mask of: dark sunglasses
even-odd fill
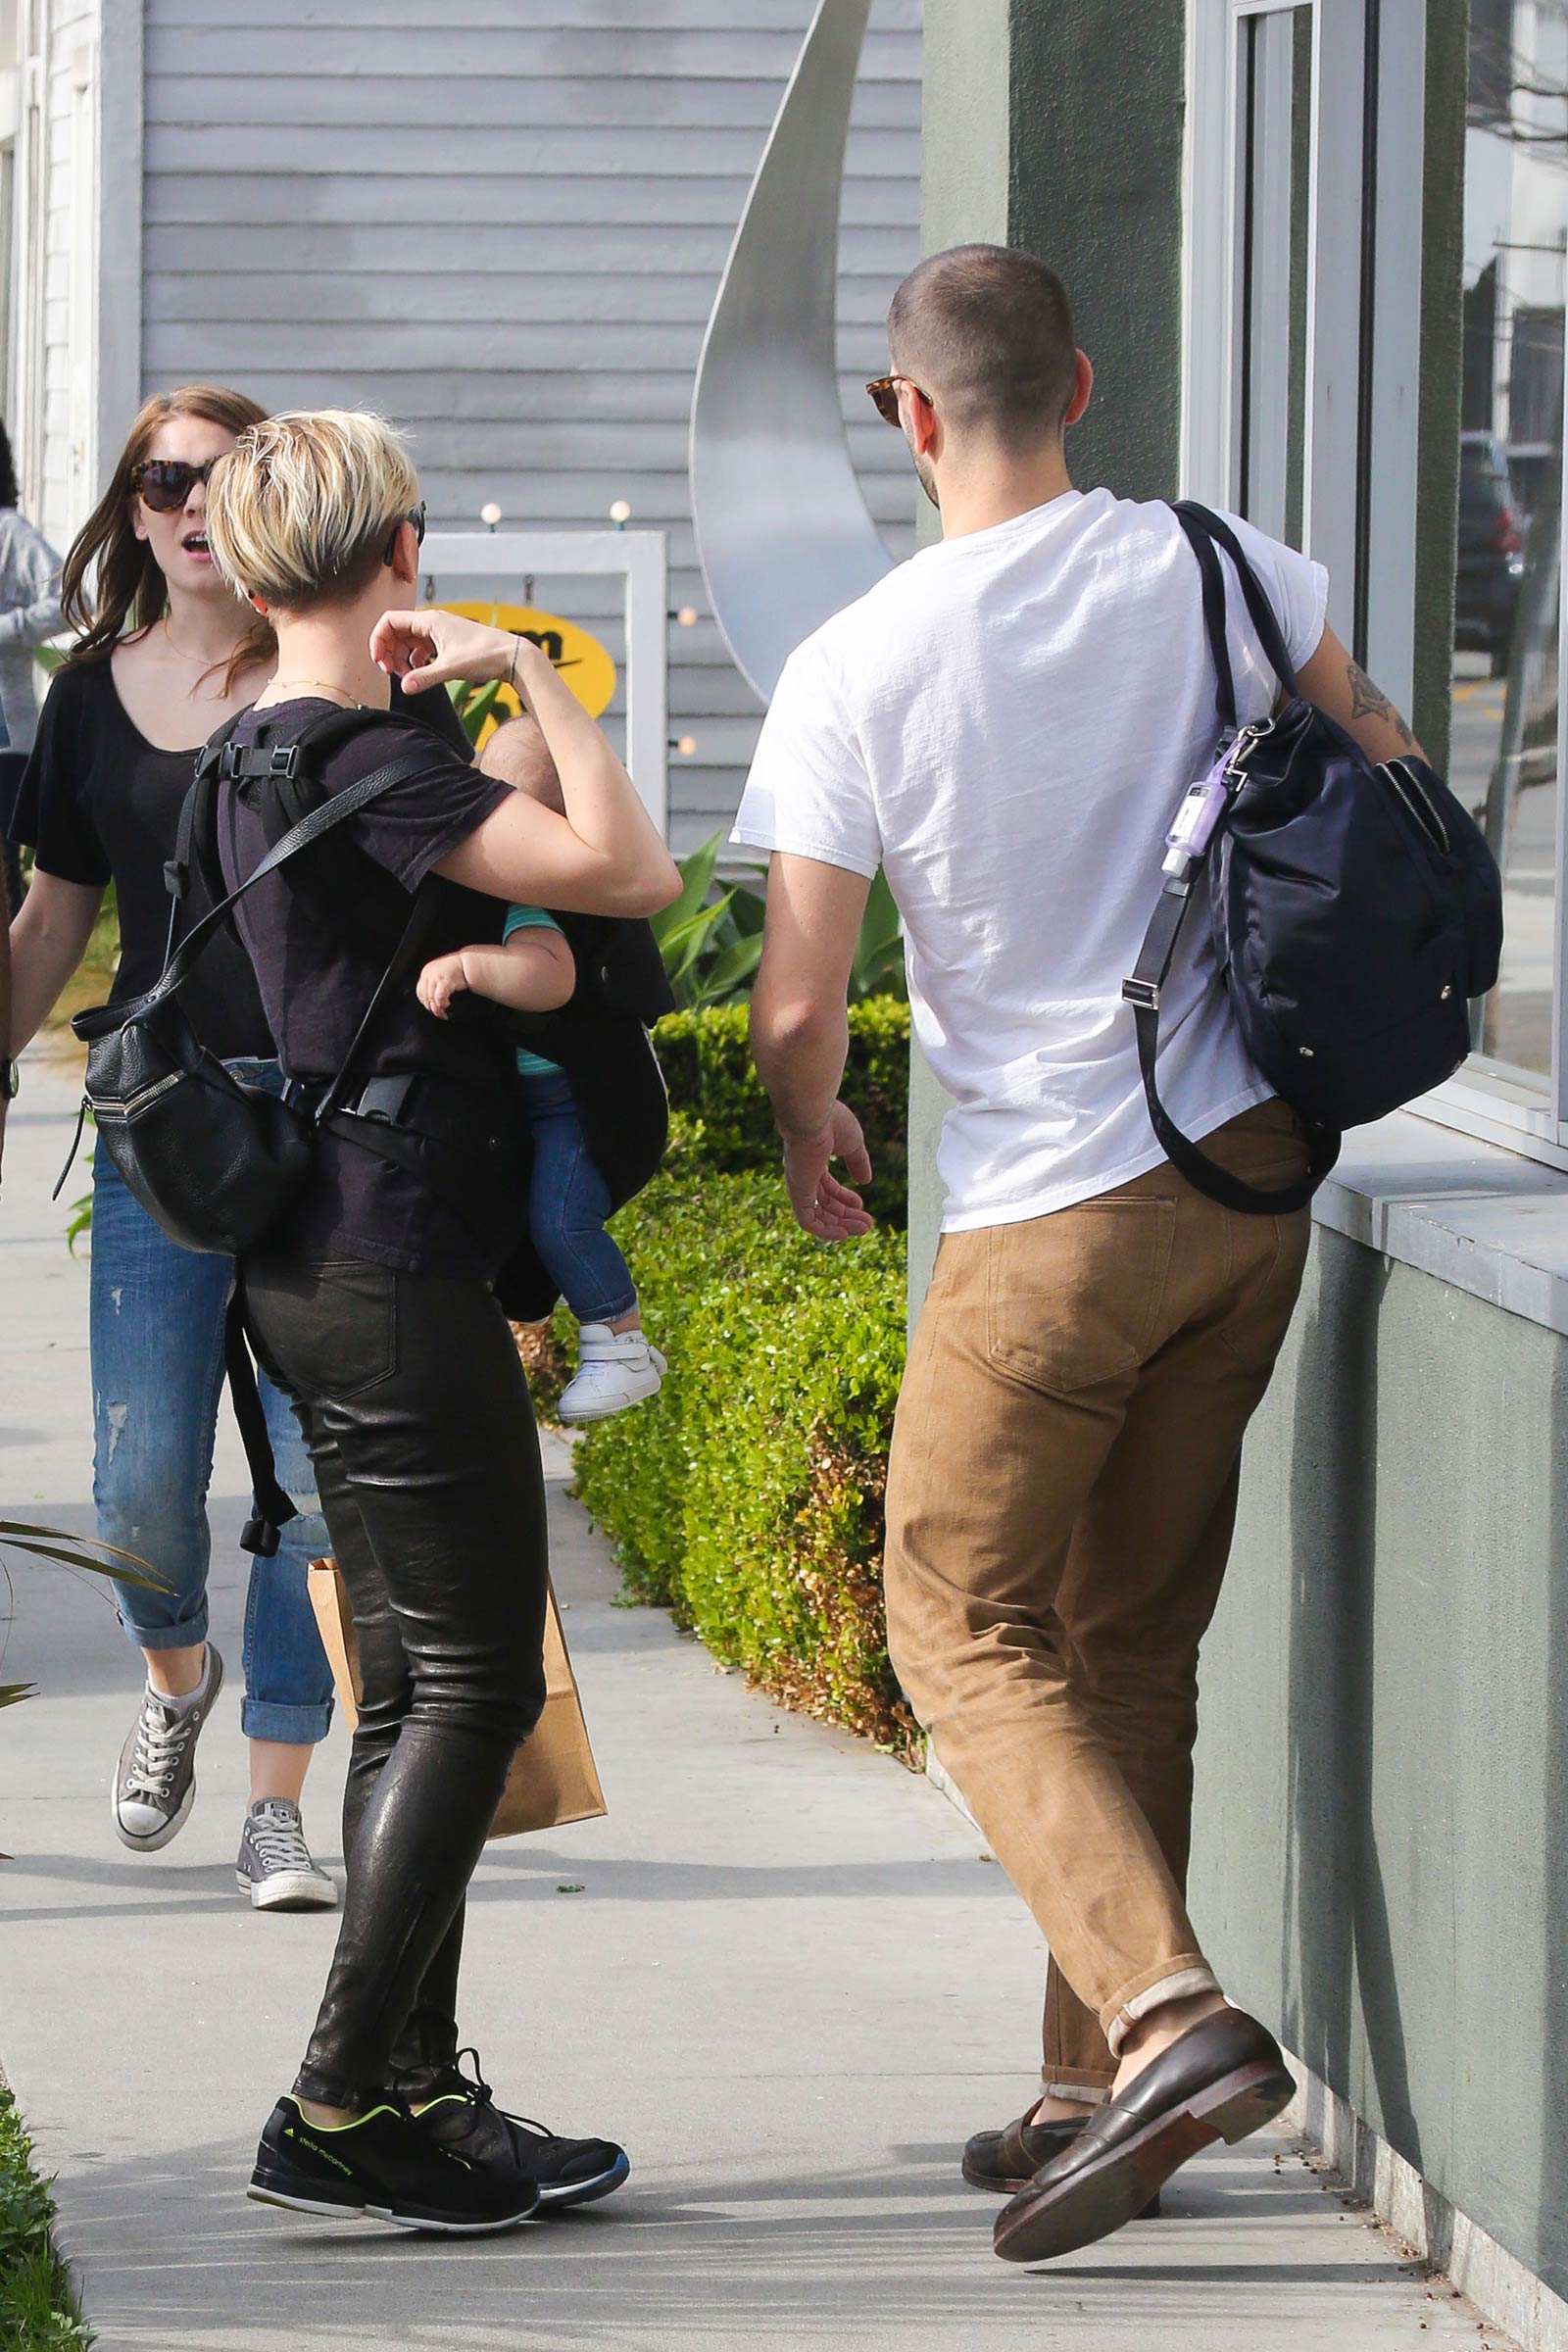
[[[176,512],[185,505],[195,483],[207,484],[220,458],[216,456],[197,466],[183,461],[145,460],[132,468],[129,481],[133,491],[151,511],[162,513]]]
[[[394,523],[382,557],[382,564],[388,565],[392,563],[396,546],[397,533],[404,522],[411,523],[415,529],[416,549],[422,547],[426,526],[426,503],[422,500],[418,505],[398,517]]]
[[[865,389],[882,419],[895,427],[901,426],[898,386],[906,382],[930,406],[934,406],[929,395],[908,377],[893,374],[874,379],[866,384]]]

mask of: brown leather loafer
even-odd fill
[[[1061,2119],[1038,2125],[1025,2116],[1000,2132],[976,2132],[966,2144],[961,2167],[964,2180],[970,2184],[992,2192],[1012,2195],[1028,2186],[1035,2173],[1061,2153],[1083,2130],[1089,2118]],[[1134,2218],[1141,2220],[1160,2219],[1160,2204],[1157,2192]]]
[[[966,2143],[961,2164],[962,2177],[969,2184],[985,2190],[1011,2195],[1028,2185],[1036,2174],[1062,2152],[1083,2130],[1088,2117],[1033,2123],[1031,2114],[1009,2124],[1004,2130],[976,2132]]]
[[[1100,2109],[997,2218],[994,2250],[1005,2260],[1030,2263],[1072,2252],[1116,2230],[1138,2215],[1173,2173],[1200,2149],[1220,2139],[1233,2144],[1265,2126],[1287,2106],[1296,2089],[1276,2040],[1257,2020],[1231,2009],[1200,2022],[1141,2072],[1126,2092]]]

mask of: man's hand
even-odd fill
[[[827,1125],[814,1136],[785,1141],[782,1157],[791,1206],[803,1229],[825,1242],[838,1242],[871,1232],[874,1221],[863,1206],[858,1193],[833,1176],[829,1162],[839,1158],[854,1185],[869,1183],[871,1169],[860,1123],[842,1101],[834,1102]]]

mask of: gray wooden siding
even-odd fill
[[[83,343],[90,338],[90,286],[96,194],[96,160],[91,137],[91,97],[77,90],[79,52],[98,30],[98,0],[54,0],[50,13],[42,171],[43,230],[41,326],[41,383],[37,426],[41,448],[41,482],[35,512],[41,529],[62,550],[97,494],[84,479],[90,460],[90,413],[80,369],[91,365]]]
[[[433,520],[472,525],[487,499],[501,504],[508,527],[602,527],[616,497],[670,535],[672,606],[699,605],[698,627],[671,631],[671,735],[696,737],[696,757],[671,761],[672,835],[682,849],[715,829],[735,807],[759,713],[706,612],[690,525],[685,429],[700,340],[746,190],[811,11],[811,0],[276,0],[244,24],[229,0],[146,0],[142,373],[147,387],[196,375],[234,381],[269,405],[373,404],[410,426]],[[891,289],[917,254],[920,0],[874,0],[847,166],[840,279],[840,356],[856,459],[896,554],[911,547],[914,495],[901,442],[875,419],[858,386],[886,365],[882,322]],[[606,587],[541,580],[537,596],[618,640]]]

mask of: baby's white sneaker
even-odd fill
[[[579,1369],[562,1396],[557,1413],[563,1423],[579,1424],[602,1419],[658,1394],[667,1362],[637,1328],[616,1335],[606,1324],[586,1324],[579,1329]]]

